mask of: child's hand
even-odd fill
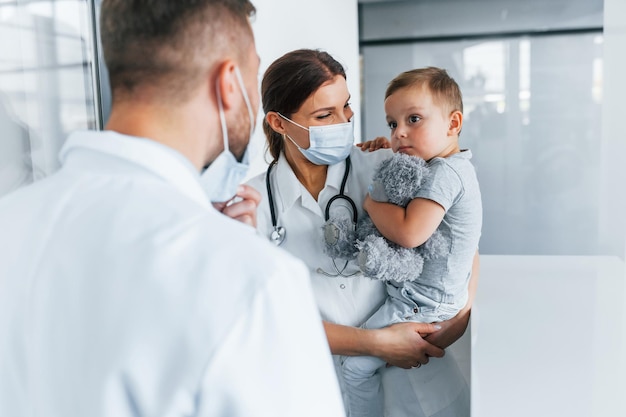
[[[368,212],[368,209],[373,200],[372,199],[368,193],[365,197],[363,202],[363,206],[362,206],[365,211]]]
[[[424,337],[430,343],[443,349],[445,349],[460,338],[464,334],[469,322],[470,310],[468,309],[462,311],[451,319],[437,323],[441,328],[441,330],[436,331]]]
[[[368,187],[368,193],[369,197],[375,201],[380,202],[388,202],[389,200],[384,187],[382,183],[378,181],[373,181]]]
[[[383,148],[391,148],[390,141],[385,137],[378,137],[373,140],[360,143],[359,142],[356,146],[360,147],[362,151],[374,151]]]

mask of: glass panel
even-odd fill
[[[98,127],[92,72],[93,56],[93,32],[88,1],[33,1],[21,0],[0,3],[0,91],[0,197],[12,190],[41,178],[55,171],[59,166],[57,155],[68,133],[77,129],[89,129]]]
[[[600,198],[601,160],[602,34],[592,33],[441,42],[427,42],[404,45],[370,46],[363,48],[364,70],[364,139],[389,134],[385,126],[383,105],[384,89],[387,83],[399,73],[407,69],[432,65],[446,68],[459,84],[464,96],[464,126],[460,139],[461,147],[472,150],[483,195],[484,223],[480,249],[482,254],[597,255],[601,247],[611,255],[623,254],[623,248],[608,248],[600,242],[599,230],[600,214],[605,209]]]
[[[360,20],[360,41],[378,41],[387,39],[428,38],[439,38],[449,36],[477,35],[545,31],[553,31],[586,28],[601,28],[603,24],[603,10],[604,0],[428,0],[411,1],[382,0],[359,0]]]

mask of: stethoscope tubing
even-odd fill
[[[266,174],[266,186],[273,230],[271,234],[270,238],[275,244],[280,245],[284,239],[286,232],[283,226],[278,226],[275,206],[271,184],[271,173],[278,160],[274,160],[269,164]],[[356,205],[352,199],[345,194],[345,188],[351,168],[351,160],[349,155],[345,160],[345,169],[340,188],[340,193],[332,197],[328,202],[325,209],[325,221],[329,220],[330,216],[330,208],[333,202],[338,199],[342,199],[348,202],[352,209],[352,215],[354,224],[356,224],[358,219],[358,213]],[[282,239],[274,239],[275,234],[281,235]],[[282,236],[280,231],[278,230],[282,230]]]
[[[270,210],[272,224],[273,228],[277,228],[277,222],[274,203],[273,194],[271,188],[270,174],[274,166],[277,164],[278,160],[273,160],[268,167],[266,175],[266,184],[268,199]]]
[[[287,232],[283,226],[278,226],[274,201],[270,178],[273,167],[278,163],[276,159],[269,164],[266,174],[266,184],[272,224],[272,231],[270,234],[270,239],[275,245],[279,246],[284,240]],[[325,208],[325,220],[328,221],[330,217],[330,208],[333,202],[338,199],[342,199],[346,201],[350,204],[352,211],[352,216],[353,224],[355,227],[358,219],[358,214],[356,205],[352,199],[345,194],[345,188],[351,167],[351,161],[349,155],[345,161],[345,169],[340,188],[340,193],[332,197],[328,202]],[[341,270],[337,266],[334,258],[330,258],[337,273],[333,274],[326,272],[320,268],[317,268],[317,272],[330,277],[339,277],[337,276],[349,277],[357,274],[358,272],[346,275],[344,272],[348,265],[348,261],[345,261],[344,265]]]

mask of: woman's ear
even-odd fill
[[[241,99],[242,95],[239,89],[235,72],[236,64],[232,60],[227,60],[220,65],[218,69],[216,85],[216,94],[219,101],[220,95],[222,103],[225,110],[232,108],[235,104],[237,100]]]
[[[282,135],[286,134],[285,125],[285,120],[276,113],[278,112],[270,111],[265,116],[266,121],[271,128],[276,132]]]
[[[452,112],[450,116],[450,120],[448,134],[450,136],[458,136],[461,132],[463,121],[463,114],[457,110]]]

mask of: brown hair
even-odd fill
[[[326,52],[308,49],[300,49],[288,53],[279,58],[270,65],[264,75],[261,86],[262,104],[265,114],[271,111],[278,112],[288,118],[298,111],[306,99],[324,83],[331,80],[336,76],[340,75],[346,78],[344,67]],[[282,136],[273,130],[264,118],[263,123],[263,129],[267,139],[268,148],[273,159],[277,161],[284,146]]]
[[[455,111],[463,112],[462,94],[458,85],[454,79],[450,77],[445,69],[434,67],[425,67],[404,72],[395,77],[388,85],[385,95],[385,100],[395,92],[404,88],[424,85],[428,87],[436,103],[443,106],[451,113]]]
[[[136,90],[146,87],[158,87],[158,97],[166,101],[184,101],[203,79],[216,60],[230,51],[237,51],[242,59],[247,46],[253,39],[249,18],[256,10],[249,0],[102,0],[100,19],[100,30],[103,49],[114,100],[120,100],[133,94]]]

